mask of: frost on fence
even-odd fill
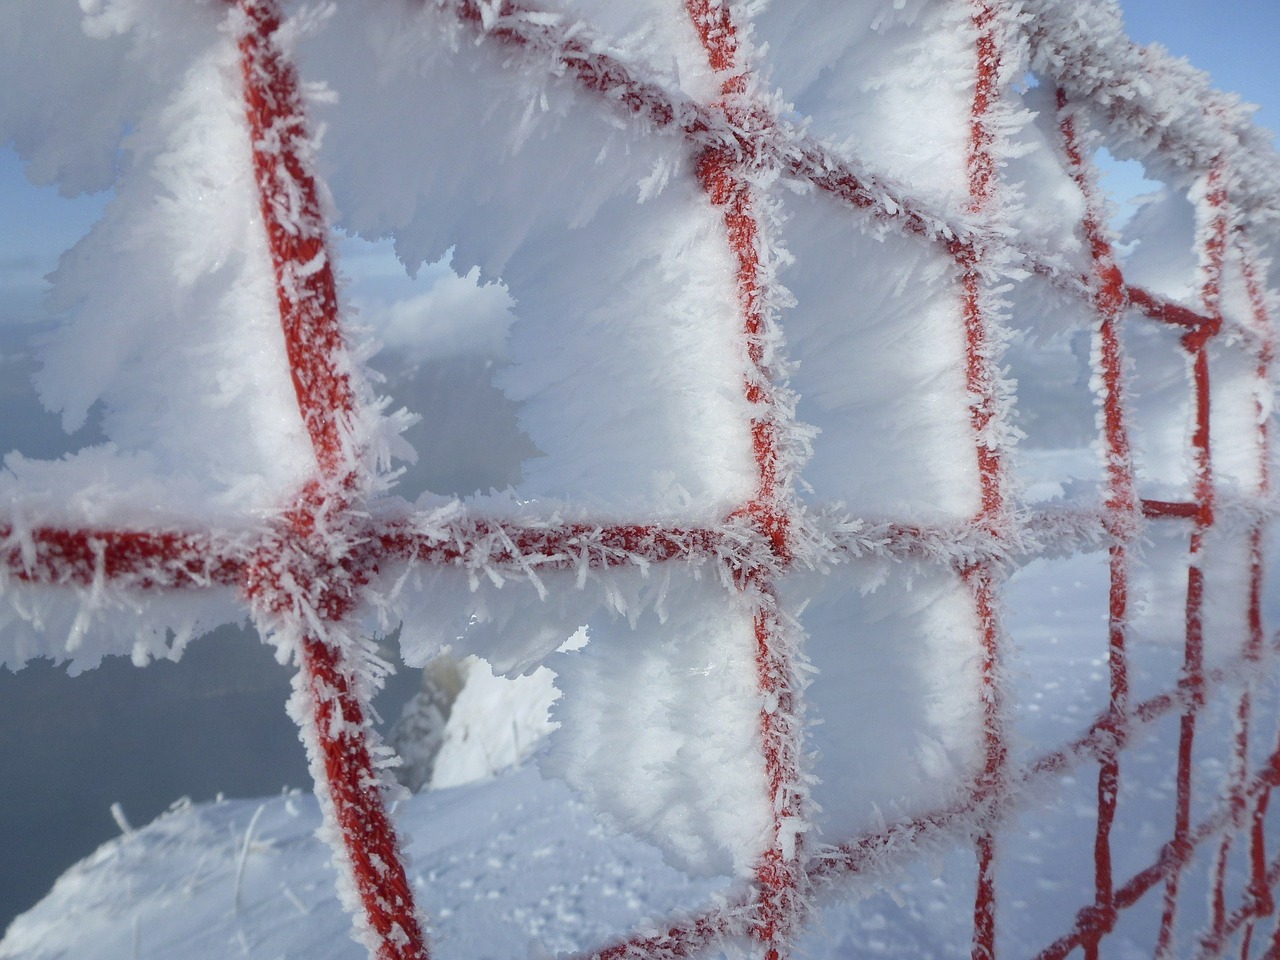
[[[977,959],[1005,952],[1095,956],[1114,933],[1160,956],[1277,950],[1270,792],[1280,776],[1271,643],[1262,624],[1270,490],[1271,318],[1280,165],[1243,110],[1184,64],[1128,44],[1110,5],[975,0],[844,5],[655,0],[634,3],[353,0],[335,5],[197,1],[20,2],[0,14],[5,37],[29,38],[0,64],[0,127],[40,176],[76,189],[116,186],[105,217],[59,266],[55,298],[71,319],[48,347],[39,390],[73,427],[100,403],[110,442],[56,463],[6,460],[3,659],[179,656],[187,637],[245,614],[299,671],[291,712],[303,730],[356,935],[379,957],[426,957],[431,904],[417,914],[385,805],[388,788],[367,705],[385,670],[362,637],[401,623],[402,659],[421,666],[448,644],[511,673],[552,665],[563,695],[543,769],[568,781],[611,823],[651,842],[685,872],[728,877],[723,898],[690,916],[653,919],[586,954],[665,957],[741,944],[778,958],[821,904],[888,882],[921,860],[967,849],[963,938]],[[456,501],[426,491],[411,504],[391,485],[409,418],[373,392],[358,331],[340,325],[329,225],[393,239],[410,268],[446,255],[505,283],[516,305],[509,364],[496,375],[536,449],[514,491]],[[1057,925],[1018,926],[1028,864],[1086,848],[1091,900],[1064,904]],[[1141,163],[1164,187],[1115,238],[1094,163],[1099,147]],[[1052,650],[1052,602],[1094,618],[1094,652]],[[1030,824],[1079,782],[1089,814],[1065,840]],[[54,76],[35,59],[50,42],[72,47],[77,70]],[[585,623],[585,648],[559,649]]]

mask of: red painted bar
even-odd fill
[[[337,494],[340,502],[359,482],[349,435],[356,402],[346,367],[349,363],[341,330],[327,226],[314,176],[304,158],[309,136],[296,73],[275,40],[282,21],[277,0],[238,0],[240,49],[245,105],[262,213],[275,276],[279,310],[298,407],[318,462],[319,476],[287,518],[294,549],[264,554],[247,588],[251,599],[284,616],[293,595],[279,584],[274,566],[307,557],[312,563],[295,562],[288,572],[303,593],[314,593],[318,576],[326,582],[315,612],[335,624],[351,613],[351,583],[360,573],[336,567],[320,545],[310,549],[307,540],[324,496]],[[311,731],[323,759],[327,788],[355,888],[380,960],[426,960],[428,951],[367,741],[366,706],[355,693],[353,669],[339,648],[308,634],[298,652],[304,686],[311,696]]]
[[[1142,288],[1126,284],[1125,290],[1127,298],[1132,305],[1138,308],[1150,319],[1163,323],[1184,328],[1190,331],[1208,329],[1215,332],[1221,322],[1219,318],[1200,314],[1184,306],[1151,293]]]
[[[593,569],[634,566],[683,560],[694,561],[729,554],[740,556],[747,567],[755,564],[741,545],[727,536],[723,530],[671,527],[654,524],[571,524],[539,526],[527,526],[475,518],[444,528],[445,537],[421,533],[409,522],[375,526],[365,533],[366,541],[380,559],[387,561],[450,565],[478,564],[531,569],[575,569],[582,563]]]
[[[794,669],[783,639],[774,586],[764,571],[733,570],[736,583],[753,595],[755,655],[762,705],[758,716],[770,805],[774,818],[772,842],[756,869],[757,901],[750,935],[763,946],[765,960],[780,960],[800,913],[799,889],[804,878],[799,838],[786,836],[787,824],[803,815],[799,798],[805,795],[798,764],[803,751],[802,732],[794,720]],[[763,269],[757,249],[762,242],[757,199],[742,171],[743,160],[730,149],[706,148],[697,158],[697,176],[711,204],[722,209],[728,244],[736,265],[736,279],[747,367],[743,384],[744,396],[753,409],[750,429],[757,476],[755,496],[738,513],[749,519],[780,564],[790,562],[788,493],[779,474],[779,417],[774,400],[773,375],[766,362],[765,341],[769,320],[764,309],[762,283]],[[716,105],[732,128],[758,127],[750,105],[742,101],[748,89],[748,68],[742,61],[730,5],[702,0],[686,0],[686,9],[700,39],[711,69],[722,77],[721,98]]]
[[[992,339],[984,309],[980,250],[972,244],[960,243],[951,246],[960,275],[965,346],[966,390],[974,399],[969,410],[981,491],[980,509],[972,522],[976,529],[996,538],[1002,537],[1005,507],[1005,467],[1002,453],[988,438],[997,418],[994,385],[996,374],[988,354]],[[960,568],[961,576],[972,592],[980,645],[980,670],[984,766],[975,788],[975,802],[984,803],[1003,794],[1008,750],[1004,740],[1002,698],[998,676],[1002,665],[1001,632],[998,619],[997,570],[989,560]],[[990,205],[998,181],[990,114],[999,95],[997,84],[1001,60],[995,33],[996,10],[987,0],[976,0],[971,4],[973,24],[977,34],[976,79],[969,126],[969,142],[966,162],[970,212],[980,214]],[[972,960],[996,960],[996,834],[991,826],[976,837],[977,871]]]
[[[263,220],[266,227],[291,374],[301,413],[323,475],[336,480],[349,469],[344,459],[346,436],[356,406],[348,374],[343,371],[345,350],[339,317],[332,259],[328,246],[328,228],[314,176],[303,158],[309,137],[296,73],[273,39],[282,19],[275,0],[238,0],[238,8],[247,20],[239,37],[245,101]]]
[[[301,644],[303,668],[315,713],[313,721],[318,737],[336,823],[342,835],[359,899],[364,907],[367,921],[378,942],[376,953],[378,960],[426,960],[428,955],[424,935],[418,923],[412,891],[405,873],[394,828],[382,799],[365,735],[366,709],[351,687],[352,668],[342,662],[338,648],[309,636]]]
[[[639,957],[670,958],[680,960],[694,956],[731,936],[744,936],[746,932],[741,923],[733,923],[731,919],[740,903],[674,923],[662,934],[646,937],[637,937],[588,953],[573,955],[568,960],[635,960]]]
[[[1194,421],[1191,443],[1194,472],[1192,483],[1194,499],[1198,507],[1189,547],[1190,558],[1186,597],[1186,631],[1183,678],[1197,706],[1203,702],[1203,626],[1204,578],[1201,560],[1206,534],[1212,526],[1215,494],[1210,445],[1210,375],[1207,342],[1221,327],[1221,280],[1227,236],[1227,201],[1224,171],[1217,167],[1209,174],[1207,202],[1214,216],[1204,255],[1206,278],[1200,293],[1207,313],[1218,322],[1193,329],[1183,336],[1183,346],[1191,356]],[[1167,876],[1161,922],[1154,957],[1161,960],[1172,955],[1181,873],[1190,855],[1186,848],[1189,841],[1193,751],[1196,728],[1196,711],[1189,709],[1181,717],[1176,784],[1176,804],[1173,845],[1179,866]]]
[[[47,585],[88,586],[99,581],[144,590],[169,589],[201,589],[213,586],[240,586],[252,555],[252,548],[236,549],[234,540],[187,532],[90,529],[35,528],[13,542],[12,527],[0,527],[0,542],[9,542],[0,554],[0,561],[19,581]]]
[[[841,877],[860,874],[885,862],[894,863],[892,852],[905,846],[958,831],[961,836],[972,826],[974,811],[972,804],[934,811],[890,826],[841,845],[837,853],[811,863],[810,874],[819,881],[838,882]],[[1139,729],[1177,710],[1198,711],[1204,705],[1182,684],[1178,690],[1159,694],[1132,706],[1123,728],[1114,729],[1109,714],[1099,716],[1086,735],[1065,749],[1048,754],[1007,778],[1009,784],[1033,789],[1047,778],[1060,776],[1084,761],[1100,759],[1109,741],[1129,742]],[[1172,840],[1165,844],[1158,859],[1115,890],[1112,898],[1115,912],[1130,908],[1164,879],[1186,866],[1199,848],[1229,827],[1236,813],[1232,803],[1224,802],[1201,822],[1187,830],[1187,842],[1180,848]],[[1037,955],[1037,960],[1062,959],[1074,949],[1084,949],[1091,939],[1100,939],[1114,925],[1115,917],[1092,904],[1079,911],[1074,929]],[[1280,780],[1280,740],[1271,755],[1251,773],[1244,793],[1249,802],[1263,804]],[[1259,667],[1257,662],[1242,655],[1227,665],[1204,672],[1205,692],[1223,684],[1234,685]],[[1278,651],[1273,649],[1266,653],[1268,666],[1273,665]]]
[[[1144,517],[1149,519],[1170,518],[1189,519],[1196,520],[1202,512],[1202,505],[1194,501],[1177,502],[1143,499],[1140,504]]]
[[[591,47],[579,23],[548,21],[534,5],[508,0],[486,5],[497,24],[486,30],[479,0],[441,0],[461,22],[471,27],[479,36],[510,45],[538,49],[587,89],[619,105],[623,112],[642,117],[659,128],[677,127],[697,150],[718,144],[785,170],[790,176],[806,181],[846,205],[928,241],[944,243],[954,253],[979,241],[1013,250],[1026,269],[1050,278],[1079,295],[1088,295],[1089,282],[1064,273],[1062,265],[1039,250],[1019,246],[1015,239],[975,236],[971,227],[951,221],[941,210],[930,210],[914,197],[904,196],[805,131],[787,124],[761,107],[752,115],[756,125],[749,136],[738,130],[724,129],[712,109],[677,97],[661,87],[638,78],[630,65]],[[1219,322],[1137,286],[1125,284],[1127,302],[1156,321],[1193,329]]]
[[[1249,811],[1245,791],[1253,719],[1252,678],[1242,691],[1237,705],[1235,747],[1230,787],[1235,813],[1234,830],[1223,835],[1215,864],[1212,897],[1212,928],[1201,942],[1204,954],[1219,952],[1239,928],[1245,925],[1241,956],[1248,960],[1255,921],[1275,911],[1266,862],[1264,821],[1270,791],[1259,796]],[[1252,258],[1243,242],[1237,244],[1245,286],[1256,334],[1255,377],[1260,388],[1269,389],[1271,353],[1270,320]],[[1264,642],[1262,619],[1262,523],[1255,523],[1249,537],[1250,580],[1247,616],[1248,630],[1244,645],[1245,657],[1255,661],[1261,658]],[[1246,831],[1247,855],[1251,868],[1243,905],[1228,918],[1225,891],[1228,862],[1233,839]],[[1255,412],[1258,428],[1257,451],[1258,481],[1254,492],[1260,501],[1266,501],[1270,491],[1270,460],[1268,420],[1259,400],[1255,399]]]
[[[1271,916],[1277,910],[1273,892],[1277,881],[1275,873],[1266,864],[1265,820],[1270,798],[1269,788],[1257,798],[1250,815],[1248,849],[1250,876],[1244,907],[1245,921],[1241,957],[1248,960],[1257,918]],[[1258,341],[1255,374],[1259,385],[1270,385],[1274,352],[1274,332],[1266,297],[1258,278],[1255,259],[1246,241],[1240,244],[1243,278]],[[1246,654],[1260,657],[1263,651],[1264,633],[1262,617],[1263,561],[1264,524],[1258,522],[1250,533],[1249,637]],[[1257,493],[1264,501],[1271,493],[1271,451],[1269,421],[1259,399],[1255,404],[1258,427],[1258,452],[1259,474]],[[1241,700],[1240,710],[1243,720],[1248,721],[1251,708],[1247,689]],[[1248,743],[1244,745],[1246,760]]]
[[[1084,159],[1065,91],[1060,87],[1056,94],[1060,131],[1067,167],[1086,201],[1086,212],[1082,227],[1090,251],[1092,304],[1097,319],[1094,336],[1097,373],[1102,383],[1102,427],[1107,481],[1106,522],[1110,536],[1108,637],[1109,703],[1106,723],[1114,734],[1101,742],[1094,849],[1095,871],[1095,899],[1084,945],[1085,960],[1099,960],[1099,944],[1116,922],[1111,834],[1115,821],[1120,783],[1120,753],[1124,745],[1117,733],[1126,723],[1129,706],[1127,645],[1129,576],[1128,545],[1135,532],[1136,497],[1132,454],[1126,427],[1123,388],[1123,357],[1118,328],[1127,304],[1124,282],[1102,220],[1092,165]]]
[[[664,563],[732,559],[740,570],[777,565],[771,546],[761,550],[728,527],[714,528],[668,527],[658,523],[520,523],[467,517],[441,526],[439,534],[423,533],[411,516],[400,519],[357,523],[351,532],[350,566],[371,571],[384,565],[415,563],[459,566],[482,564],[515,570],[635,567]],[[232,586],[243,584],[247,568],[267,538],[278,537],[279,531],[217,534],[175,530],[80,529],[39,527],[26,534],[34,553],[26,557],[21,546],[12,542],[0,556],[0,565],[25,583],[86,585],[96,578],[133,589],[197,589],[213,584]],[[861,533],[832,532],[833,560],[852,560],[870,556],[942,563],[964,533],[960,529],[868,521]],[[1026,560],[1065,549],[1087,550],[1109,542],[1105,515],[1088,511],[1032,511],[1025,524],[1035,537],[997,555],[975,541],[970,552],[972,559]],[[1196,504],[1159,505],[1147,515],[1156,517],[1195,518]],[[12,540],[13,528],[0,525],[0,541]]]
[[[1180,849],[1171,843],[1165,846],[1156,862],[1133,877],[1115,893],[1116,910],[1130,909],[1162,880],[1188,867],[1197,849],[1228,826],[1231,819],[1230,807],[1225,807],[1190,831],[1188,842]],[[1074,949],[1086,949],[1091,939],[1104,935],[1111,929],[1100,930],[1099,925],[1104,922],[1114,925],[1115,917],[1101,917],[1094,905],[1080,910],[1074,929],[1038,954],[1033,960],[1064,960]],[[1247,902],[1225,921],[1222,928],[1223,940],[1202,943],[1196,956],[1219,956],[1226,941],[1250,921],[1265,914]],[[1264,789],[1268,792],[1275,786],[1273,768],[1280,756],[1276,753],[1260,775],[1251,781],[1247,793],[1257,797]],[[1280,877],[1280,854],[1265,869],[1267,882],[1274,884]]]

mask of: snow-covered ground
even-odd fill
[[[337,902],[328,848],[313,835],[321,821],[314,796],[294,794],[258,801],[239,800],[197,805],[181,804],[145,828],[111,842],[63,876],[45,901],[13,923],[0,949],[0,956],[33,960],[48,958],[286,957],[358,960],[366,951],[350,939],[350,920]],[[563,785],[545,781],[528,765],[483,783],[421,794],[397,807],[398,823],[411,840],[411,879],[423,902],[431,904],[433,935],[441,956],[478,960],[581,949],[631,925],[641,917],[699,903],[715,884],[690,881],[663,864],[653,849],[608,836]]]

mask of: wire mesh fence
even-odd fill
[[[835,148],[782,109],[753,70],[752,5],[688,0],[681,6],[713,82],[695,99],[622,57],[575,18],[506,1],[441,0],[433,11],[468,43],[517,53],[512,70],[543,70],[652,136],[674,137],[719,234],[729,311],[736,439],[748,464],[746,492],[713,523],[654,512],[604,518],[487,514],[477,505],[419,514],[382,496],[360,446],[361,407],[339,317],[327,222],[299,85],[276,0],[238,0],[228,20],[238,46],[254,171],[293,389],[315,460],[314,475],[276,518],[229,527],[4,525],[5,563],[10,583],[143,593],[234,588],[263,632],[285,638],[300,666],[295,706],[343,875],[339,882],[361,937],[377,957],[426,957],[429,904],[415,906],[384,799],[357,624],[360,605],[402,571],[446,568],[533,581],[561,570],[598,579],[668,566],[696,570],[719,591],[696,601],[738,639],[755,687],[746,710],[760,795],[742,801],[764,827],[733,854],[746,862],[727,901],[589,951],[591,957],[677,957],[743,943],[776,960],[821,903],[937,848],[973,847],[972,957],[996,957],[1006,918],[1001,852],[1020,817],[1066,776],[1095,784],[1089,816],[1093,895],[1061,930],[1043,930],[1041,957],[1096,956],[1137,904],[1153,916],[1143,931],[1153,956],[1276,956],[1280,943],[1273,892],[1280,866],[1266,827],[1280,756],[1268,685],[1277,649],[1264,628],[1265,562],[1271,496],[1269,430],[1273,342],[1264,250],[1273,240],[1277,198],[1259,146],[1230,103],[1182,84],[1182,73],[1100,32],[1063,28],[1053,4],[949,3],[909,24],[911,40],[951,58],[953,115],[935,176],[876,177],[856,144]],[[1060,743],[1022,743],[1015,677],[1026,644],[1004,617],[1014,571],[1086,553],[1107,556],[1103,589],[1105,698]],[[1058,312],[1089,339],[1078,392],[1100,464],[1094,500],[1045,505],[1028,497],[1014,466],[1021,397],[1036,384],[1010,381],[1001,366],[1011,334],[1045,332]],[[1100,147],[1139,140],[1154,171],[1170,170],[1190,220],[1176,294],[1150,260],[1119,252],[1093,158]],[[954,764],[930,779],[892,752],[881,762],[860,755],[858,719],[873,710],[877,665],[895,671],[893,644],[919,645],[956,687],[941,718],[913,723],[953,741]],[[1145,860],[1123,850],[1134,743],[1174,782],[1163,837],[1144,840]],[[1043,162],[1065,213],[1039,233],[1034,202],[1017,207],[1015,103],[1039,105]],[[1135,639],[1162,601],[1176,607],[1178,662],[1158,683],[1138,672]],[[829,285],[848,305],[845,324],[789,319],[782,243],[811,271],[791,282],[805,311],[807,286]],[[867,351],[846,376],[861,399],[834,409],[817,438],[800,423],[832,387],[805,371]],[[897,775],[920,787],[879,822],[839,790],[850,779]],[[825,641],[805,645],[828,615],[839,637],[860,632],[858,591],[884,597],[872,638],[848,668]],[[809,662],[819,668],[818,713],[854,746],[825,742],[815,764],[807,722]],[[921,341],[879,345],[915,314],[928,319]],[[921,271],[876,288],[873,273],[914,258]],[[1208,896],[1207,916],[1191,934],[1186,903]],[[835,591],[831,614],[805,612],[810,596]],[[828,257],[825,230],[862,237]],[[910,591],[935,595],[939,613],[914,610]],[[891,365],[940,371],[913,382]],[[799,345],[796,370],[783,352],[783,333]],[[856,452],[823,461],[825,442]],[[1165,371],[1147,387],[1148,359]]]

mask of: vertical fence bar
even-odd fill
[[[319,746],[327,787],[357,896],[363,908],[378,960],[428,960],[427,943],[417,916],[413,894],[402,861],[394,826],[384,803],[366,737],[367,709],[353,689],[351,666],[340,659],[341,653],[332,645],[310,636],[301,641],[301,667],[314,713],[311,721]]]
[[[1123,357],[1118,328],[1128,302],[1124,282],[1102,219],[1093,167],[1084,157],[1075,118],[1062,87],[1056,93],[1061,138],[1068,171],[1084,196],[1086,209],[1082,227],[1090,258],[1090,302],[1095,315],[1093,355],[1102,403],[1099,415],[1106,470],[1105,527],[1110,539],[1108,629],[1109,700],[1106,718],[1107,736],[1099,750],[1098,807],[1094,847],[1095,871],[1095,898],[1093,922],[1084,942],[1085,960],[1098,960],[1100,940],[1113,928],[1117,918],[1110,834],[1115,822],[1120,775],[1119,757],[1128,716],[1129,686],[1127,653],[1129,560],[1128,547],[1135,534],[1137,505],[1132,454],[1125,419],[1123,384]]]
[[[796,718],[795,671],[780,620],[776,588],[764,570],[733,569],[736,582],[752,596],[757,673],[763,702],[759,720],[770,806],[773,811],[772,841],[756,870],[758,892],[752,936],[761,944],[766,960],[781,960],[798,915],[803,874],[802,836],[794,827],[803,818],[800,764],[802,731]],[[782,424],[775,400],[777,388],[765,349],[769,324],[761,249],[766,242],[760,220],[760,200],[742,172],[746,159],[725,148],[706,148],[696,159],[698,177],[711,204],[722,209],[727,241],[734,260],[746,364],[743,392],[753,411],[749,429],[757,473],[755,497],[738,512],[749,519],[779,565],[790,562],[788,488],[782,476],[779,448]],[[686,9],[707,57],[708,65],[722,80],[717,105],[732,126],[748,129],[758,125],[749,101],[749,69],[742,60],[737,29],[729,3],[709,0],[686,0]]]
[[[1180,879],[1191,857],[1190,814],[1193,772],[1193,755],[1197,716],[1204,702],[1203,642],[1204,580],[1203,560],[1207,534],[1213,526],[1215,493],[1210,444],[1211,423],[1208,342],[1220,327],[1222,274],[1227,238],[1228,216],[1225,177],[1220,163],[1209,172],[1206,203],[1212,217],[1202,256],[1206,275],[1201,290],[1202,305],[1212,322],[1182,336],[1182,345],[1191,360],[1193,425],[1190,445],[1193,465],[1192,490],[1196,508],[1190,540],[1185,612],[1186,627],[1183,670],[1179,685],[1186,704],[1180,720],[1174,837],[1172,847],[1174,863],[1166,882],[1162,915],[1154,956],[1161,960],[1172,955]]]
[[[995,387],[996,373],[990,353],[993,343],[983,293],[983,251],[971,243],[953,247],[960,274],[964,336],[966,390],[973,399],[969,408],[980,486],[980,508],[972,522],[975,528],[991,537],[1003,536],[1005,469],[1002,452],[991,437],[999,415]],[[998,613],[997,572],[991,560],[965,565],[959,572],[971,591],[979,633],[981,698],[984,763],[976,788],[976,802],[987,807],[987,818],[994,818],[1003,791],[1007,757],[999,677],[1001,666],[1001,630]],[[969,123],[969,140],[966,162],[970,212],[981,215],[989,208],[998,182],[992,114],[999,96],[1000,53],[996,36],[996,9],[990,1],[975,0],[971,4],[972,22],[977,35],[974,92]],[[996,839],[994,823],[988,823],[976,840],[977,867],[972,960],[994,960],[996,953]]]
[[[350,433],[356,406],[339,314],[327,225],[316,180],[308,164],[309,135],[296,72],[278,45],[281,14],[276,0],[236,0],[245,106],[261,210],[271,258],[288,361],[300,413],[315,452],[319,475],[288,515],[285,536],[306,552],[315,529],[315,516],[328,496],[331,526],[344,506],[345,495],[357,482]],[[363,939],[380,960],[426,960],[428,952],[369,744],[368,708],[358,695],[354,667],[340,648],[308,628],[297,643],[301,694],[308,699],[306,739],[312,744],[318,789],[326,790],[350,883],[363,910]],[[248,592],[259,608],[289,620],[302,619],[290,592],[315,598],[316,615],[328,626],[338,626],[353,611],[354,574],[333,562],[317,570],[298,562],[299,550],[279,549],[264,551]],[[292,590],[283,587],[280,567],[286,567]]]
[[[243,20],[239,35],[246,115],[249,124],[256,178],[276,283],[276,290],[291,375],[301,414],[323,475],[328,479],[340,479],[346,468],[347,438],[356,403],[346,364],[339,360],[345,353],[327,225],[317,183],[305,155],[311,146],[296,73],[275,39],[282,21],[276,0],[235,0]]]
[[[1255,491],[1259,504],[1265,504],[1271,493],[1271,452],[1268,405],[1263,403],[1263,395],[1270,392],[1271,374],[1274,347],[1272,323],[1264,293],[1258,279],[1253,251],[1246,237],[1240,236],[1239,247],[1242,275],[1257,344],[1255,374],[1256,386],[1255,411],[1258,441],[1258,474]],[[1274,914],[1275,903],[1267,873],[1265,821],[1271,790],[1266,784],[1255,799],[1249,815],[1248,851],[1249,875],[1245,893],[1248,916],[1242,937],[1241,960],[1248,960],[1257,919]],[[1262,613],[1264,521],[1257,520],[1250,531],[1250,558],[1247,657],[1256,662],[1262,657],[1265,642]],[[1251,687],[1247,685],[1241,696],[1239,707],[1238,763],[1248,770],[1249,739],[1252,716]]]
[[[1230,773],[1229,794],[1233,816],[1230,828],[1224,831],[1213,864],[1210,927],[1201,945],[1206,952],[1223,950],[1229,931],[1225,886],[1230,855],[1236,836],[1247,830],[1249,873],[1243,909],[1247,918],[1241,944],[1241,956],[1248,958],[1256,919],[1271,912],[1273,906],[1266,876],[1264,820],[1257,813],[1266,809],[1270,789],[1266,789],[1254,800],[1252,811],[1248,809],[1249,756],[1253,722],[1253,675],[1247,679],[1237,702],[1233,761]],[[1269,383],[1271,343],[1267,311],[1247,244],[1238,230],[1234,247],[1240,259],[1241,272],[1250,314],[1251,330],[1238,349],[1254,349],[1254,360],[1257,475],[1252,492],[1259,505],[1266,502],[1270,486],[1268,415],[1261,402],[1261,391]],[[1263,523],[1256,520],[1249,533],[1249,594],[1243,651],[1246,661],[1256,665],[1262,655],[1264,642],[1261,611]]]

